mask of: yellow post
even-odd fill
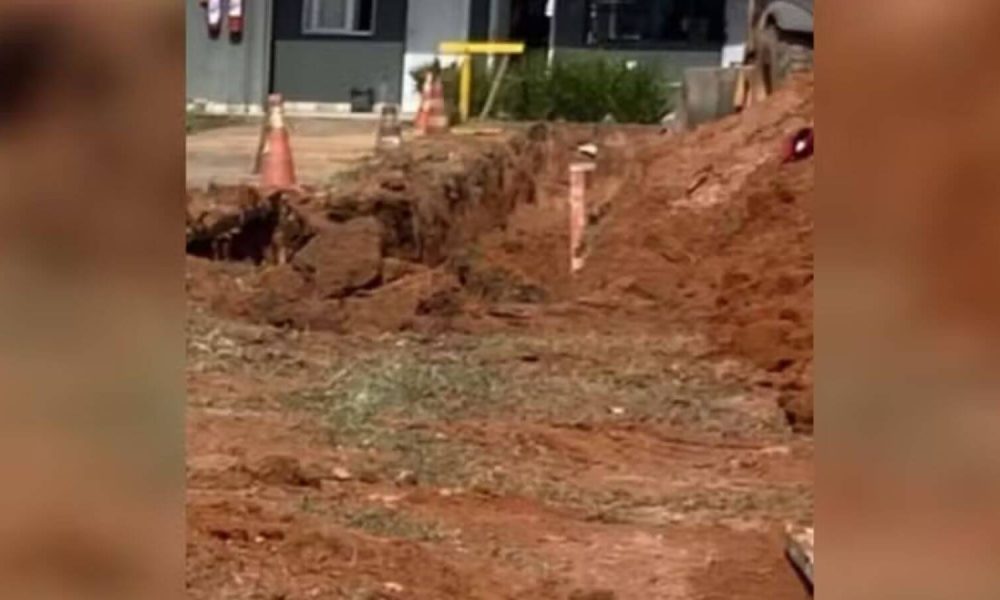
[[[460,55],[462,59],[460,78],[460,91],[459,106],[460,118],[462,122],[468,121],[471,111],[472,65],[472,54],[503,55],[522,54],[526,48],[523,42],[476,42],[452,41],[439,44],[439,53],[449,55]]]
[[[466,122],[470,116],[471,110],[472,65],[472,54],[466,54],[463,60],[460,77],[460,118],[461,122]]]

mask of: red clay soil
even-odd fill
[[[660,342],[587,340],[585,336],[533,341],[531,353],[506,339],[433,337],[421,342],[393,336],[378,342],[324,332],[306,333],[215,321],[194,315],[189,333],[188,504],[187,592],[190,598],[298,598],[460,600],[642,600],[649,598],[760,600],[805,600],[807,594],[782,555],[781,522],[810,516],[811,445],[807,439],[727,425],[740,439],[708,433],[697,420],[653,418],[666,404],[658,394],[647,418],[637,403],[622,417],[609,416],[604,391],[588,395],[586,386],[550,391],[535,404],[536,383],[561,374],[583,380],[600,365],[614,373],[658,372],[655,353],[671,354]],[[325,414],[291,410],[284,399],[290,391],[314,389],[348,373],[341,361],[376,351],[395,356],[403,346],[422,362],[470,352],[531,393],[513,410],[502,410],[483,420],[451,414],[381,432],[397,444],[412,444],[410,436],[423,431],[432,439],[406,449],[420,455],[414,475],[401,479],[398,465],[379,446],[353,443],[347,437],[324,430]],[[746,401],[728,405],[723,414],[746,419]]]
[[[783,138],[812,119],[812,81],[802,79],[761,106],[680,136],[645,128],[555,126],[486,137],[449,136],[408,145],[329,189],[267,195],[244,187],[191,191],[188,198],[188,538],[187,591],[190,598],[522,600],[804,600],[808,595],[783,556],[781,525],[812,520],[812,439],[788,431],[812,427],[812,163],[780,164]],[[568,273],[566,171],[585,141],[599,147],[589,198],[588,263],[575,277]]]
[[[653,331],[685,329],[707,337],[715,351],[710,354],[739,358],[749,364],[738,374],[775,394],[796,430],[812,429],[812,311],[813,266],[811,201],[814,171],[813,160],[783,164],[781,158],[786,139],[800,127],[813,123],[813,81],[807,76],[751,110],[678,136],[630,133],[624,142],[590,132],[602,150],[589,194],[588,256],[586,265],[576,278],[569,277],[565,206],[567,153],[558,156],[535,205],[517,210],[505,230],[482,238],[480,270],[498,269],[544,290],[543,296],[556,303],[551,308],[509,307],[491,314],[515,314],[521,327],[525,318],[540,328]],[[505,299],[497,293],[490,300]]]
[[[620,291],[651,300],[659,317],[674,323],[684,323],[707,334],[720,352],[746,359],[759,369],[754,377],[760,385],[777,389],[795,427],[812,429],[812,313],[813,265],[811,196],[813,191],[814,162],[781,163],[783,144],[796,129],[813,121],[813,79],[800,79],[764,104],[674,140],[648,146],[644,155],[645,178],[615,201],[611,214],[595,234],[597,240],[579,286],[590,293]]]
[[[687,329],[709,338],[717,353],[749,361],[743,375],[774,391],[796,429],[812,429],[812,160],[782,165],[781,148],[788,135],[812,120],[812,79],[806,77],[750,111],[676,137],[651,130],[593,126],[562,127],[555,132],[541,128],[482,139],[455,137],[411,146],[368,167],[353,184],[336,191],[263,196],[246,188],[189,194],[189,295],[202,298],[218,312],[257,322],[345,332],[445,328],[474,331],[508,327],[569,328],[658,330]],[[600,148],[588,196],[587,265],[576,278],[569,276],[566,203],[568,163],[584,158],[574,150],[581,142],[593,142]],[[222,257],[263,263],[259,268],[243,268],[237,284],[219,275],[235,267],[207,260],[226,237]]]

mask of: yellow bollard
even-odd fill
[[[463,57],[460,74],[459,105],[460,118],[462,122],[468,121],[471,111],[472,75],[472,56],[477,54],[484,55],[516,55],[524,53],[525,45],[521,42],[476,42],[452,41],[439,44],[439,52],[443,54]]]
[[[472,54],[466,54],[463,60],[460,77],[460,100],[459,105],[460,119],[463,123],[468,121],[471,111],[472,66]]]

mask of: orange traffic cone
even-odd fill
[[[447,132],[449,123],[444,101],[443,86],[439,76],[435,76],[432,71],[428,71],[425,78],[421,96],[421,105],[414,123],[416,131],[419,135],[425,135],[443,133]]]
[[[281,94],[272,94],[268,100],[268,128],[265,146],[262,152],[261,186],[269,188],[291,188],[296,186],[296,179],[288,132],[284,124],[283,101]]]
[[[418,135],[425,135],[429,132],[427,130],[429,110],[429,101],[433,84],[433,74],[429,69],[425,74],[424,80],[421,91],[421,99],[418,111],[414,121],[414,126],[415,130]]]
[[[449,121],[445,104],[443,85],[439,75],[432,79],[427,118],[427,131],[432,134],[445,133],[449,130]]]

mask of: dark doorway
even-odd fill
[[[525,42],[526,46],[532,49],[547,48],[549,44],[549,26],[550,20],[545,13],[547,0],[511,0],[511,18],[510,25],[511,39]]]

